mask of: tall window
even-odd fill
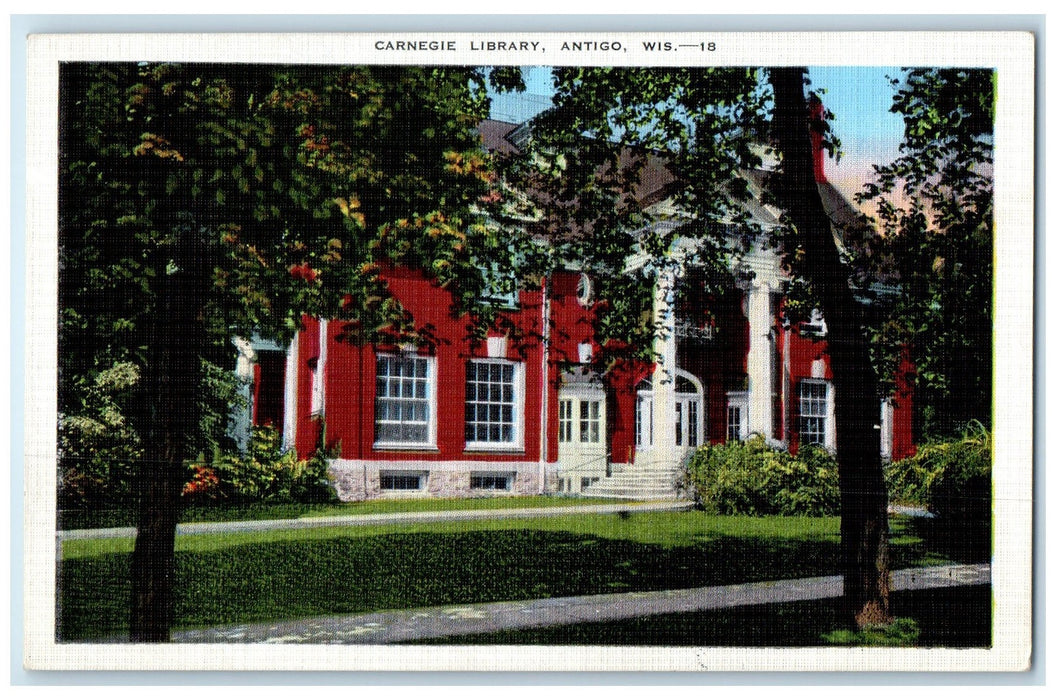
[[[571,399],[563,399],[559,401],[559,434],[558,438],[560,443],[568,443],[572,441],[572,415],[573,403]]]
[[[638,386],[635,410],[635,446],[640,449],[647,449],[653,446],[653,399],[652,384],[650,380],[646,379],[641,381]]]
[[[742,407],[738,405],[729,405],[727,409],[727,441],[737,441],[741,439],[742,423]]]
[[[804,381],[799,382],[799,436],[800,444],[815,444],[826,445],[829,410],[829,397],[828,384],[823,381]]]
[[[747,436],[748,410],[748,393],[743,391],[732,391],[727,393],[727,414],[726,437],[727,441],[735,441],[744,440]]]
[[[377,361],[375,407],[375,440],[377,445],[412,446],[435,446],[435,383],[434,360],[430,357],[379,355]]]
[[[600,442],[600,401],[596,400],[580,400],[580,443],[585,443],[596,444]]]
[[[472,360],[467,363],[465,423],[465,437],[468,448],[501,448],[520,447],[522,440],[521,409],[523,398],[522,364],[499,360]]]

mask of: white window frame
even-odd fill
[[[592,306],[594,302],[594,284],[592,278],[585,273],[581,273],[577,282],[576,293],[577,301],[582,308],[588,308]]]
[[[749,400],[748,392],[739,391],[737,392],[727,392],[727,418],[725,434],[727,442],[732,439],[742,441],[747,439],[748,422]],[[731,436],[729,416],[732,409],[737,409],[739,412],[739,421],[737,425],[737,436]]]
[[[491,405],[492,401],[479,402],[475,399],[470,400],[468,390],[470,382],[468,370],[470,365],[500,365],[512,367],[511,387],[512,391],[511,400],[497,402],[501,405],[508,404],[512,407],[510,426],[511,440],[493,440],[465,439],[465,449],[471,451],[523,451],[524,439],[524,363],[492,358],[475,358],[467,361],[467,373],[465,383],[467,391],[466,402],[467,413],[470,406],[480,403]],[[464,433],[468,430],[471,422],[467,416],[465,420]],[[500,424],[507,423],[500,418]]]
[[[825,380],[809,379],[801,379],[797,388],[798,416],[797,435],[800,447],[810,444],[817,444],[830,450],[835,449],[835,440],[834,391],[831,382]],[[824,415],[819,411],[804,413],[804,400],[817,401],[817,397],[804,398],[803,391],[804,386],[824,387],[825,391],[824,402]],[[805,418],[824,419],[822,438],[821,442],[813,441],[808,442],[803,439],[804,432],[803,422]]]
[[[881,401],[880,408],[880,417],[881,419],[879,427],[880,433],[881,455],[884,460],[891,460],[893,453],[894,436],[893,432],[894,422],[894,405],[892,399],[886,399]]]
[[[799,328],[801,334],[816,337],[823,337],[827,336],[827,326],[824,317],[819,309],[813,307],[809,321],[803,322]]]
[[[558,442],[562,444],[569,444],[573,442],[573,410],[574,404],[572,398],[559,398],[559,425]]]
[[[472,471],[470,474],[470,489],[474,491],[503,492],[507,492],[512,491],[513,484],[515,480],[515,473],[506,471],[501,472],[497,471]],[[474,486],[474,480],[482,481],[486,483],[502,479],[506,486],[500,487],[493,485]]]
[[[644,380],[639,383],[636,393],[635,416],[635,446],[637,451],[644,451],[652,449],[654,442],[654,396],[651,380]]]
[[[595,397],[579,397],[578,442],[583,445],[601,445],[603,410],[603,399]]]
[[[419,471],[380,470],[379,473],[379,488],[386,493],[398,493],[403,492],[412,493],[424,491],[428,481],[428,472]],[[400,480],[416,478],[418,483],[417,488],[405,488],[401,486],[394,486],[386,487],[384,483],[386,479]]]
[[[374,432],[375,438],[374,449],[436,449],[437,416],[436,396],[437,398],[436,358],[411,354],[398,354],[378,353],[375,374]],[[377,381],[382,359],[388,360],[423,361],[426,368],[425,387],[425,395],[424,399],[427,411],[425,423],[427,437],[425,441],[404,441],[378,438],[379,424],[401,424],[403,421],[379,419],[379,403],[386,400],[398,402],[409,397],[378,396]],[[412,401],[419,401],[423,399],[410,397]],[[416,377],[409,377],[414,381],[422,381]],[[392,378],[390,374],[386,378]]]

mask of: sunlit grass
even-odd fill
[[[629,502],[607,499],[551,495],[547,496],[492,496],[477,498],[406,498],[378,499],[355,503],[326,503],[320,504],[286,503],[210,504],[189,506],[183,512],[179,521],[184,523],[249,521],[379,514],[463,510],[490,510],[512,508],[536,508],[607,504]],[[66,511],[60,513],[59,530],[129,527],[136,525],[136,514],[132,508],[113,508],[94,511]]]

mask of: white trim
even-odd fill
[[[326,320],[318,320],[318,331],[319,353],[316,359],[316,364],[311,373],[311,400],[310,415],[317,416],[325,413],[325,371],[327,355],[327,330],[328,326]]]
[[[890,460],[893,455],[893,447],[894,441],[893,437],[894,421],[893,414],[894,408],[892,399],[888,398],[881,401],[880,412],[880,423],[878,427],[880,434],[881,456],[885,459]]]
[[[542,302],[540,306],[542,334],[540,360],[540,381],[539,385],[540,395],[539,430],[538,491],[540,495],[545,493],[545,466],[548,455],[549,443],[548,435],[549,381],[550,319],[550,302],[548,290],[548,281],[544,276],[541,287]]]
[[[731,391],[727,393],[727,407],[726,420],[724,433],[726,442],[731,439],[730,432],[730,424],[729,420],[730,410],[736,408],[739,412],[738,434],[733,439],[745,441],[750,433],[748,432],[750,403],[748,392],[744,391]]]
[[[437,450],[437,384],[436,357],[426,356],[412,354],[376,353],[375,362],[374,413],[373,418],[374,442],[372,447],[376,450]],[[379,421],[377,410],[379,398],[377,392],[378,361],[382,358],[421,360],[425,362],[426,370],[425,384],[426,388],[427,413],[426,420],[427,440],[422,442],[383,440],[378,440],[378,429]],[[385,421],[389,423],[398,423],[395,421]],[[380,397],[384,399],[395,397]]]
[[[512,395],[511,399],[512,407],[511,427],[512,431],[512,439],[508,441],[465,440],[465,447],[467,451],[507,452],[524,451],[524,422],[525,378],[524,363],[510,360],[494,358],[474,358],[467,361],[466,366],[473,364],[498,364],[512,367]],[[469,384],[468,372],[464,383]],[[469,401],[467,396],[466,405],[477,402]]]
[[[796,389],[797,411],[797,418],[796,433],[801,447],[807,444],[820,444],[831,451],[835,450],[836,443],[835,438],[835,393],[833,383],[827,380],[811,379],[801,379]],[[802,402],[802,387],[806,385],[823,386],[825,390],[825,408],[826,412],[823,439],[821,443],[805,443],[802,439],[803,432],[801,423],[803,419]]]
[[[503,359],[507,358],[508,350],[507,352],[508,339],[504,336],[487,337],[487,347],[488,357],[494,359]]]
[[[299,332],[293,338],[287,350],[285,372],[283,434],[283,448],[288,449],[295,448],[296,442],[298,383]]]

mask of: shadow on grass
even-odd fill
[[[582,624],[425,640],[414,644],[498,645],[574,645],[629,646],[802,647],[835,646],[826,641],[841,625],[837,598],[781,604],[748,606],[719,610],[661,615],[611,622]],[[954,648],[991,646],[991,594],[989,585],[892,593],[892,605],[898,618],[913,620],[920,632],[911,646]]]
[[[215,552],[177,553],[176,627],[192,627],[473,602],[485,602],[679,588],[831,574],[837,570],[838,545],[828,540],[793,540],[734,537],[698,538],[698,545],[673,547],[585,535],[524,529],[450,534],[396,534],[367,538],[344,538],[234,546]],[[60,573],[58,635],[64,641],[107,637],[127,630],[129,554],[110,555],[63,561]]]
[[[273,542],[231,546],[217,551],[177,552],[175,627],[198,627],[475,602],[491,602],[608,593],[660,590],[838,574],[839,548],[834,536],[807,533],[795,536],[706,534],[682,538],[688,545],[664,545],[621,538],[528,528],[503,530],[473,530],[455,533],[414,533]],[[69,641],[114,637],[127,632],[127,608],[130,595],[128,553],[63,560],[60,570],[57,620],[58,640]],[[893,569],[937,563],[945,551],[955,561],[989,560],[989,542],[947,529],[935,532],[935,525],[899,522],[890,562]]]
[[[930,556],[937,556],[959,562],[972,563],[990,561],[992,557],[992,527],[989,519],[973,520],[955,520],[915,518],[908,520],[905,531],[920,539],[925,545]]]

